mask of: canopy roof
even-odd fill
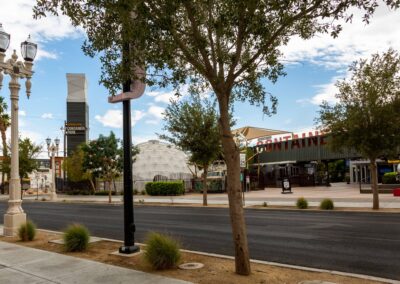
[[[233,135],[241,134],[245,136],[247,140],[250,140],[258,138],[281,134],[290,133],[292,133],[288,131],[276,130],[248,126],[245,126],[234,130],[232,132]]]

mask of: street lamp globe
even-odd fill
[[[2,24],[0,22],[0,52],[4,52],[8,49],[10,41],[10,34],[6,33],[4,29],[3,28]]]
[[[60,143],[60,139],[58,137],[55,139],[55,143],[57,147],[58,147]]]
[[[52,139],[48,137],[46,140],[47,146],[50,147],[51,140]]]
[[[30,35],[29,35],[27,40],[21,43],[21,53],[24,60],[31,62],[33,61],[36,55],[37,51],[37,44],[33,43],[31,40]]]

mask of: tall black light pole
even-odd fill
[[[124,197],[123,195],[124,203],[124,245],[119,248],[120,253],[128,254],[137,252],[141,249],[135,244],[134,235],[136,228],[134,223],[133,194],[132,162],[132,144],[131,121],[131,106],[129,98],[128,100],[123,100],[123,131],[124,165],[123,179],[124,187]],[[130,70],[129,66],[129,43],[125,42],[123,46],[123,62],[126,73],[124,74],[129,74]],[[131,80],[127,79],[123,85],[123,93],[129,93],[130,91]]]

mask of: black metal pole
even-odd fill
[[[125,100],[123,103],[123,135],[124,169],[123,175],[124,191],[124,245],[119,248],[120,253],[128,254],[137,252],[141,249],[135,244],[134,235],[136,228],[134,223],[133,200],[133,188],[132,165],[132,147],[131,124],[131,109],[130,100]],[[124,58],[125,68],[129,67],[129,60],[126,55],[129,51],[129,44],[124,43],[123,57]],[[127,80],[123,85],[123,92],[130,92],[130,80]]]

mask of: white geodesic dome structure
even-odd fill
[[[156,177],[163,177],[169,180],[189,180],[192,178],[192,174],[187,164],[188,158],[186,154],[172,145],[155,140],[150,140],[146,142],[138,144],[139,152],[133,165],[133,172],[134,188],[140,191],[142,191],[146,182],[152,181]]]

